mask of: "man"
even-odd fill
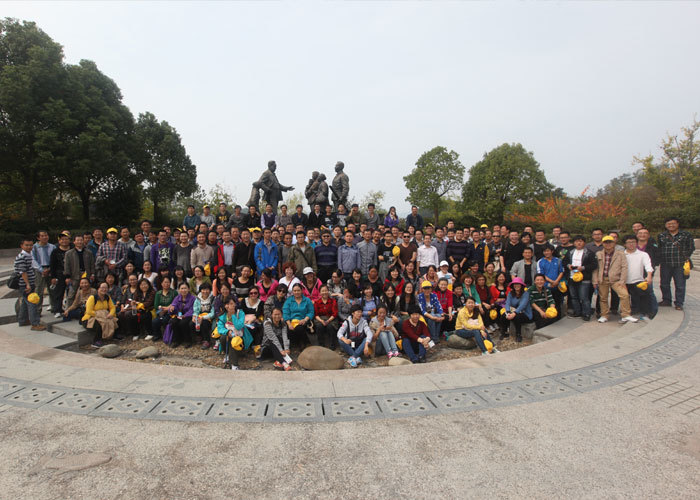
[[[481,239],[481,234],[479,230],[474,230],[471,235],[472,237],[472,242],[468,246],[469,252],[468,259],[469,261],[478,263],[478,268],[480,273],[483,273],[485,265],[490,259],[490,250],[486,244]]]
[[[318,267],[318,277],[324,285],[330,279],[333,272],[337,267],[338,255],[338,248],[332,243],[332,236],[329,230],[322,230],[321,237],[321,243],[316,246],[314,250]]]
[[[411,236],[409,231],[404,231],[403,234],[402,242],[399,246],[400,251],[399,258],[399,265],[403,271],[409,262],[416,262],[417,256],[417,252],[418,248],[416,244],[411,241]]]
[[[646,226],[641,222],[634,222],[632,225],[632,230],[634,235],[637,236],[638,231]]]
[[[553,227],[552,231],[553,237],[549,240],[549,244],[553,246],[556,250],[558,246],[559,246],[561,242],[560,237],[562,231],[562,227],[558,225]]]
[[[411,212],[406,218],[406,227],[413,227],[417,230],[422,230],[424,227],[424,221],[422,216],[418,212],[417,206],[413,205],[411,208]]]
[[[510,272],[511,279],[518,277],[523,280],[528,288],[534,284],[534,279],[537,272],[537,265],[533,257],[533,250],[529,247],[525,247],[522,252],[523,258],[512,265]]]
[[[280,205],[280,213],[277,218],[277,223],[280,228],[285,228],[288,224],[292,223],[292,216],[288,214],[288,208],[286,204]]]
[[[181,266],[185,271],[186,276],[191,277],[192,275],[191,260],[190,260],[193,247],[190,243],[188,234],[185,232],[181,232],[179,238],[178,244],[173,249],[173,258],[175,266]]]
[[[660,252],[657,244],[654,239],[650,235],[648,228],[643,227],[638,229],[636,235],[638,240],[637,243],[637,247],[639,250],[648,254],[653,268],[656,269],[660,262]],[[649,317],[653,319],[658,312],[659,303],[658,302],[653,287],[653,280],[648,284],[648,289],[650,297],[650,306],[651,308]]]
[[[654,269],[649,255],[637,248],[638,242],[637,237],[633,235],[627,235],[623,240],[627,262],[628,270],[626,283],[631,303],[631,310],[641,315],[638,319],[647,320],[652,313],[650,289],[652,282]],[[646,282],[646,289],[642,289],[637,285]]]
[[[366,217],[359,210],[359,206],[356,202],[351,205],[351,210],[346,220],[348,224],[351,222],[358,226],[362,224],[366,224],[367,222]]]
[[[658,305],[663,306],[671,306],[672,298],[670,285],[672,277],[675,285],[675,310],[683,310],[686,283],[683,268],[686,261],[690,260],[691,256],[695,249],[693,237],[688,232],[680,230],[679,219],[675,217],[669,217],[664,222],[666,230],[657,237],[660,256],[660,285],[662,293],[662,300]]]
[[[248,208],[248,214],[244,216],[243,222],[246,228],[250,228],[257,227],[260,222],[260,215],[257,211],[257,207],[254,205],[250,205]]]
[[[143,264],[144,260],[150,258],[150,254],[146,257],[144,253],[147,245],[145,244],[143,233],[137,232],[134,237],[133,245],[128,249],[127,254],[127,259],[133,263],[136,269],[140,272],[143,270]]]
[[[104,241],[104,236],[103,231],[99,228],[95,228],[92,233],[92,237],[91,241],[87,244],[87,248],[92,252],[94,257],[96,257],[97,252],[100,246]]]
[[[211,246],[207,244],[207,239],[204,233],[198,233],[196,238],[197,240],[197,246],[191,250],[190,259],[190,268],[194,271],[195,267],[200,266],[204,267],[211,262],[211,267],[213,267],[214,251]]]
[[[604,323],[608,321],[609,306],[608,301],[608,296],[611,289],[617,292],[619,299],[622,316],[620,322],[638,322],[637,318],[631,316],[630,299],[626,284],[628,271],[627,260],[623,252],[615,248],[614,238],[608,235],[602,238],[603,250],[596,253],[597,263],[597,268],[592,277],[593,286],[598,290],[598,300],[600,304],[600,315],[599,322]]]
[[[216,221],[216,219],[212,213],[208,204],[202,206],[203,212],[200,218],[201,222],[206,224],[209,229],[212,229]]]
[[[432,245],[437,249],[438,253],[438,258],[440,262],[447,259],[446,252],[447,247],[448,243],[444,235],[444,230],[442,227],[438,227],[435,231],[435,236],[432,241]]]
[[[264,213],[260,216],[260,225],[263,229],[267,227],[271,229],[277,227],[278,223],[278,219],[277,214],[273,212],[271,204],[266,204]]]
[[[234,226],[230,228],[231,238],[232,243],[235,245],[239,244],[241,242],[240,229]]]
[[[272,277],[277,276],[278,262],[279,255],[277,245],[271,241],[271,229],[267,227],[263,229],[262,235],[262,240],[257,243],[254,250],[254,257],[256,264],[256,272],[258,279],[260,278],[264,269],[269,269],[272,273]]]
[[[431,238],[428,234],[423,237],[423,245],[417,248],[417,261],[420,274],[424,275],[427,271],[430,265],[434,265],[437,270],[439,263],[437,249],[431,245]]]
[[[134,240],[131,239],[130,234],[130,230],[126,227],[122,227],[120,230],[120,237],[119,241],[127,248],[127,251],[132,248]]]
[[[235,245],[233,257],[233,265],[236,273],[240,274],[242,267],[248,265],[254,272],[256,268],[254,254],[255,246],[251,241],[251,234],[249,230],[244,228],[241,232],[241,242]]]
[[[461,269],[466,269],[469,252],[468,244],[463,237],[464,233],[462,229],[455,229],[455,239],[447,244],[446,249],[446,258],[451,264],[458,263]]]
[[[37,242],[32,246],[31,253],[33,260],[33,265],[36,271],[34,284],[35,290],[40,299],[37,307],[40,312],[43,306],[43,299],[45,290],[49,285],[51,279],[50,274],[50,259],[52,254],[56,247],[54,244],[49,243],[49,236],[48,232],[44,230],[40,230],[37,234]]]
[[[546,246],[551,244],[547,242],[545,233],[543,229],[536,229],[535,232],[534,251],[534,255],[536,262],[542,259],[544,255],[543,251]]]
[[[297,270],[297,276],[299,279],[303,279],[303,270],[308,267],[312,268],[314,273],[317,273],[318,269],[314,249],[306,242],[304,231],[297,231],[297,241],[290,253],[290,260],[295,263]]]
[[[569,278],[568,281],[568,290],[570,295],[573,312],[572,317],[582,317],[584,321],[590,321],[592,312],[591,305],[591,295],[589,291],[591,284],[593,273],[597,267],[597,260],[595,254],[586,248],[585,238],[581,235],[574,236],[574,248],[569,251],[562,260],[562,265]],[[582,278],[579,282],[572,279],[576,272],[582,273]]]
[[[98,250],[96,258],[96,270],[99,281],[103,281],[106,275],[110,272],[118,275],[120,273],[127,261],[127,249],[121,242],[117,241],[117,229],[112,227],[107,230],[107,241],[101,244]]]
[[[508,240],[504,245],[500,258],[501,270],[509,274],[513,264],[523,258],[523,252],[525,245],[520,241],[520,237],[518,232],[514,230],[510,230],[508,234]]]
[[[370,266],[377,266],[378,262],[377,247],[371,240],[372,236],[372,231],[368,228],[366,228],[363,233],[363,240],[357,244],[357,248],[360,254],[360,268],[362,275],[362,277],[366,279]]]
[[[92,284],[95,278],[95,258],[90,251],[85,249],[84,238],[80,235],[76,235],[73,241],[74,247],[66,252],[64,259],[64,269],[65,283],[68,287],[67,304],[72,304],[79,286],[80,279],[84,275],[89,279]],[[142,232],[137,234],[142,236]]]
[[[292,215],[291,220],[295,227],[299,225],[305,228],[308,224],[308,217],[303,211],[303,207],[300,203],[296,207],[296,213]]]
[[[408,311],[409,315],[409,319],[401,324],[402,351],[408,356],[412,363],[426,363],[426,351],[429,347],[430,341],[430,333],[425,323],[421,320],[421,309],[416,305],[410,305]]]
[[[367,227],[373,230],[378,229],[379,223],[380,223],[378,214],[375,211],[375,204],[370,202],[367,206],[367,213],[365,217],[367,225]]]
[[[222,234],[222,242],[218,244],[217,253],[217,265],[214,271],[216,273],[220,267],[224,267],[229,275],[232,275],[234,271],[233,260],[233,255],[235,247],[234,243],[232,241],[230,230],[225,229]]]
[[[245,227],[244,222],[244,216],[241,212],[241,206],[237,204],[234,208],[234,213],[230,217],[226,224],[226,228],[229,229],[237,228],[239,231]]]
[[[574,249],[574,245],[571,241],[571,236],[569,231],[562,230],[559,235],[559,245],[555,247],[555,254],[563,261],[567,253]]]
[[[218,213],[216,216],[216,224],[221,224],[226,225],[230,219],[231,215],[229,211],[227,210],[227,206],[225,202],[220,202],[218,208]]]
[[[161,269],[168,269],[172,277],[175,268],[174,245],[168,241],[167,233],[163,230],[158,231],[158,242],[154,245],[152,245],[149,257],[152,267],[152,272],[159,273]]]
[[[290,253],[293,246],[293,236],[291,232],[285,232],[282,238],[282,242],[283,244],[279,246],[278,250],[279,254],[278,261],[278,275],[282,277],[282,267],[286,262],[290,261]]]
[[[24,238],[20,243],[20,252],[15,259],[14,264],[14,271],[19,277],[19,290],[22,294],[19,299],[19,307],[17,318],[19,326],[26,326],[31,324],[31,330],[38,331],[43,331],[47,328],[40,322],[40,310],[38,304],[31,303],[28,299],[29,295],[35,291],[36,279],[37,273],[33,264],[33,258],[31,253],[33,248],[32,240],[29,238]]]
[[[604,232],[601,228],[596,228],[592,230],[591,235],[592,241],[588,242],[586,246],[592,253],[596,254],[603,249],[602,240]]]
[[[58,240],[59,244],[51,254],[50,263],[50,279],[51,284],[49,292],[51,307],[51,312],[54,313],[55,318],[60,318],[63,313],[63,300],[66,288],[66,277],[64,273],[64,260],[66,252],[70,249],[70,234],[67,232],[62,232],[59,236]]]
[[[360,269],[361,263],[361,258],[358,250],[354,245],[354,236],[352,232],[348,230],[344,235],[345,245],[338,247],[337,262],[338,269],[342,271],[345,276],[350,277],[355,269]]]
[[[555,247],[548,243],[543,249],[543,258],[537,261],[537,272],[544,275],[546,284],[552,295],[559,318],[562,316],[561,309],[562,305],[563,295],[558,286],[564,275],[562,264],[560,259],[554,256]]]
[[[144,219],[141,223],[140,225],[141,233],[143,237],[143,240],[146,241],[149,233],[152,228],[152,224],[151,223],[148,219]]]
[[[321,205],[317,203],[313,205],[313,211],[308,218],[307,228],[320,228],[323,223],[323,219],[324,215],[321,210]]]
[[[201,222],[200,216],[196,214],[194,205],[187,205],[187,215],[184,217],[182,226],[188,229],[197,229]]]
[[[383,241],[377,246],[380,283],[383,283],[389,275],[389,271],[394,265],[397,260],[393,255],[393,251],[395,247],[392,234],[390,230],[385,230]]]

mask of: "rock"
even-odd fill
[[[407,359],[400,357],[391,357],[388,362],[388,366],[412,365],[412,363]]]
[[[157,357],[160,355],[160,351],[154,346],[149,346],[139,350],[134,357],[137,359],[145,359],[151,357]]]
[[[472,349],[476,347],[475,341],[473,338],[465,339],[455,334],[449,336],[447,343],[448,347],[456,349]]]
[[[299,365],[308,370],[335,370],[342,369],[344,365],[344,359],[338,354],[326,348],[318,346],[309,346],[299,355],[298,360]]]
[[[122,353],[122,348],[115,344],[108,344],[103,346],[98,349],[98,354],[103,357],[108,358],[114,358],[118,356]]]

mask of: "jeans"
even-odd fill
[[[19,310],[17,316],[18,324],[24,324],[29,323],[33,326],[38,325],[40,321],[39,305],[32,304],[27,299],[29,294],[25,291],[19,299]]]
[[[572,304],[571,303],[575,315],[581,315],[585,317],[590,317],[592,313],[591,308],[591,282],[587,281],[575,282],[572,279],[569,283],[569,291]]]
[[[354,350],[350,344],[346,344],[342,339],[339,343],[342,349],[351,357],[362,357],[365,345],[366,345],[367,340],[365,337],[362,342],[358,346],[357,341]]]
[[[435,343],[439,342],[440,337],[441,323],[428,318],[424,318],[426,322],[428,329],[430,333],[430,337]]]
[[[393,333],[386,331],[381,331],[378,336],[378,340],[376,346],[375,354],[387,354],[398,350],[395,339]],[[383,349],[383,352],[380,352],[380,345]]]
[[[672,303],[672,297],[670,284],[673,277],[675,287],[675,305],[679,306],[683,306],[684,302],[686,284],[682,266],[672,266],[662,263],[660,266],[660,286],[662,294],[662,302]]]
[[[426,351],[422,343],[418,342],[414,342],[407,338],[403,338],[402,345],[403,350],[410,360],[415,363],[418,359],[426,357]]]
[[[481,334],[480,330],[459,329],[453,332],[458,336],[465,339],[474,338],[475,342],[481,351],[482,352],[487,352],[487,349],[484,344],[484,339]],[[488,333],[486,339],[493,343],[493,341]]]
[[[636,284],[627,284],[628,294],[629,292],[632,312],[647,316],[650,316],[651,312],[651,303],[650,305],[651,296],[649,292],[649,288],[645,291],[637,287]]]
[[[651,284],[650,284],[648,289],[650,296],[650,318],[652,318],[653,319],[658,312],[659,307],[658,302],[658,300],[655,294],[653,287],[653,283]]]

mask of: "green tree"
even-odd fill
[[[27,219],[33,219],[35,212],[35,198],[43,185],[53,183],[53,154],[51,147],[55,144],[56,134],[51,126],[54,103],[60,99],[66,74],[63,65],[63,48],[32,22],[20,22],[15,19],[7,18],[0,21],[0,184],[10,189],[14,196],[23,201]]]
[[[176,130],[165,121],[159,122],[152,113],[147,112],[139,115],[135,128],[136,146],[135,158],[137,171],[140,178],[144,183],[144,194],[153,202],[154,221],[161,221],[163,217],[161,210],[162,206],[170,200],[188,196],[199,189],[196,180],[196,167],[191,161]]]
[[[218,206],[221,202],[225,203],[230,210],[236,203],[235,197],[227,184],[223,183],[216,183],[207,193],[206,202],[210,204],[213,212],[218,213]]]
[[[404,182],[409,194],[406,198],[407,201],[419,207],[428,208],[433,211],[435,224],[439,219],[439,211],[444,202],[444,198],[461,186],[464,180],[465,169],[459,160],[459,155],[454,151],[447,151],[446,147],[438,146],[422,154],[416,162],[416,167],[407,175],[403,177]]]
[[[554,190],[554,186],[548,182],[532,152],[528,152],[521,144],[504,144],[484,154],[483,159],[469,169],[469,178],[462,191],[463,202],[467,211],[477,216],[480,220],[492,222],[503,222],[505,211],[514,210],[520,205],[532,204],[535,200],[547,196]]]

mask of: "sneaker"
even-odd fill
[[[499,353],[500,351],[495,347],[493,347],[491,353],[492,354]]]
[[[355,360],[357,365],[363,364],[362,363],[362,358],[360,357],[356,357]]]
[[[572,314],[568,314],[568,317],[571,318],[577,318],[583,316],[580,314],[574,313]]]
[[[586,322],[590,321],[591,319],[591,317],[589,316],[582,316],[582,320]]]
[[[285,371],[290,371],[292,369],[290,365],[286,363],[284,363],[283,366],[284,371],[287,372]]]
[[[425,357],[423,356],[424,357],[420,357],[418,360],[419,363],[426,363],[427,361]]]
[[[154,339],[153,335],[147,335],[144,340],[149,341],[153,340]]]
[[[354,357],[350,357],[348,361],[349,361],[349,363],[353,368],[357,367],[357,363],[355,358]]]
[[[638,319],[641,321],[649,321],[649,318],[648,317],[644,315],[640,315]]]
[[[483,356],[488,356],[489,354],[489,352],[488,351],[484,351],[480,354]]]
[[[236,365],[232,365],[231,368],[232,372],[233,371],[239,370],[239,367]]]
[[[54,318],[58,319],[59,318],[62,316],[62,313],[58,312],[54,314]]]
[[[201,346],[201,350],[205,350],[209,349],[210,345],[211,344],[207,341],[204,341]]]
[[[633,317],[634,316],[624,316],[626,317],[622,317],[620,320],[621,323],[625,323],[627,322],[634,323],[638,322],[638,319]]]
[[[607,317],[603,316],[601,316],[598,320],[599,323],[604,323],[608,322],[608,321]]]
[[[387,352],[387,358],[390,359],[393,357],[393,352],[389,352],[388,354]]]
[[[284,367],[283,364],[278,361],[275,361],[273,364],[274,367],[277,368],[282,369]]]
[[[36,325],[32,325],[30,329],[34,331],[42,331],[46,330],[46,326],[42,324],[38,324]]]
[[[135,341],[139,339],[139,336],[138,335],[134,335],[132,338],[132,341]]]
[[[400,356],[400,354],[398,350],[395,350],[393,353],[394,357],[396,357]]]
[[[220,346],[220,341],[218,340],[217,339],[213,347],[213,350],[219,350]]]
[[[661,307],[671,307],[671,302],[664,301],[660,301],[659,303],[658,301],[658,306]]]
[[[98,340],[96,340],[92,343],[92,347],[95,348],[99,348],[103,346],[103,345],[102,341]]]
[[[681,305],[676,305],[675,308],[675,310],[681,311],[683,310],[683,306]]]

